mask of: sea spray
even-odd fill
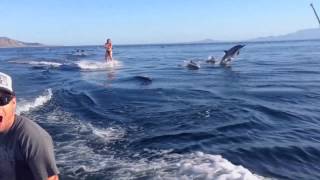
[[[76,63],[79,68],[83,70],[95,70],[104,69],[117,68],[121,66],[121,65],[120,61],[114,60],[112,62],[96,61],[84,60],[80,60],[82,61],[76,62]]]
[[[49,101],[52,97],[52,91],[51,89],[47,89],[45,93],[42,95],[38,97],[33,101],[29,102],[28,101],[24,101],[18,102],[18,103],[17,107],[16,112],[18,115],[23,112],[27,112],[31,110],[32,109],[36,108],[43,105]]]

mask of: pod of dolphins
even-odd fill
[[[219,63],[220,65],[225,66],[229,65],[240,53],[240,50],[246,45],[238,45],[234,46],[228,50],[224,51],[225,53]],[[151,77],[139,75],[140,76],[135,76],[134,79],[140,81],[141,83],[141,85],[147,85],[151,84],[153,80],[152,79]],[[191,70],[196,70],[200,68],[200,67],[199,63],[197,63],[191,60],[191,62],[190,60],[186,66],[186,67]],[[217,60],[212,56],[210,56],[206,62],[207,63],[212,64],[216,64],[217,62]]]
[[[223,66],[225,66],[229,65],[232,61],[234,59],[240,54],[240,50],[244,47],[246,46],[244,45],[238,45],[234,46],[228,50],[223,51],[225,52],[225,53],[221,60],[219,64]],[[196,63],[191,60],[187,65],[187,69],[188,68],[193,70],[201,68],[200,67],[200,65]],[[210,56],[206,62],[212,64],[214,64],[218,61],[212,56]]]

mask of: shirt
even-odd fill
[[[56,165],[54,156],[52,139],[48,133],[36,123],[26,118],[16,115],[14,122],[12,126],[9,131],[4,134],[0,134],[0,180],[42,180],[46,179],[51,176],[56,175],[59,173]]]

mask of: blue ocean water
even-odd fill
[[[106,64],[104,60],[104,48],[99,46],[77,47],[23,48],[0,49],[0,71],[12,75],[18,100],[17,114],[22,114],[36,121],[52,135],[61,179],[226,179],[320,179],[320,41],[293,41],[289,42],[248,43],[239,56],[229,68],[205,63],[209,55],[221,59],[224,50],[229,49],[235,43],[198,44],[144,45],[114,46],[115,64]],[[189,59],[199,63],[201,69],[193,70],[186,68],[186,63]],[[76,53],[77,48],[85,50],[84,54]]]

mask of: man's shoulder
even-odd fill
[[[29,139],[30,138],[35,140],[39,139],[40,140],[44,138],[45,137],[50,137],[50,135],[41,127],[35,122],[25,117],[16,115],[17,127],[17,133],[21,134],[20,135],[20,137]]]
[[[49,147],[51,147],[52,139],[50,135],[42,128],[36,123],[33,121],[25,117],[17,116],[16,119],[18,124],[18,128],[16,129],[18,137],[17,138],[19,144],[27,159],[33,157],[35,157],[38,152],[40,152]]]
[[[44,131],[44,129],[37,124],[37,123],[32,120],[29,119],[29,118],[22,116],[16,115],[16,121],[20,124],[17,126],[22,127],[26,130]]]

